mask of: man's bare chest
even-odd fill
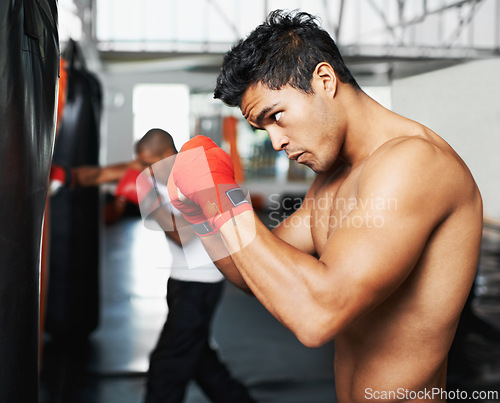
[[[358,207],[359,203],[359,198],[358,194],[359,186],[360,168],[351,172],[346,170],[337,176],[326,182],[316,194],[311,206],[311,229],[317,252],[320,256],[326,242],[335,231],[345,225],[348,225],[349,213]]]

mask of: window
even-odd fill
[[[179,148],[189,139],[189,86],[182,84],[139,84],[134,87],[133,96],[134,132],[134,143],[142,137],[149,129],[156,128],[160,128],[170,133],[174,140],[176,147]]]

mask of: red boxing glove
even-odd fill
[[[177,186],[172,178],[172,173],[175,169],[184,170],[185,168],[180,166],[183,160],[185,165],[191,164],[189,160],[203,154],[204,150],[218,147],[210,138],[203,136],[197,136],[184,144],[179,152],[175,157],[175,161],[179,161],[179,165],[173,167],[167,184],[167,188],[172,205],[180,211],[185,219],[190,223],[195,233],[201,236],[207,236],[216,232],[214,228],[205,216],[201,207],[191,200],[182,196],[185,194],[179,195]],[[196,172],[197,168],[187,168]]]
[[[49,196],[53,196],[58,192],[61,187],[65,186],[69,186],[73,185],[73,180],[72,176],[71,169],[67,168],[57,165],[51,165],[49,177]]]
[[[132,168],[128,169],[118,183],[115,192],[115,196],[123,198],[137,205],[139,204],[138,195],[136,184],[136,181],[141,171]]]
[[[243,211],[252,210],[251,205],[234,179],[234,170],[230,156],[220,148],[210,139],[204,136],[197,136],[185,144],[176,158],[168,183],[168,192],[173,205],[182,212],[187,221],[194,224],[193,229],[200,235],[206,235],[218,231],[224,223]],[[206,229],[199,232],[200,224]]]

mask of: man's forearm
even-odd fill
[[[97,186],[105,183],[116,182],[120,180],[128,169],[133,168],[139,170],[143,168],[136,160],[124,163],[119,163],[103,167],[95,166],[83,166],[72,168],[72,174],[76,185],[85,187],[88,186]]]
[[[245,212],[223,225],[220,230],[222,238],[236,268],[242,279],[254,294],[275,317],[292,330],[303,325],[299,322],[306,318],[317,315],[318,304],[314,296],[314,290],[320,277],[322,263],[312,256],[300,251],[278,238],[269,231],[252,212]]]
[[[219,233],[206,237],[200,237],[205,249],[214,263],[229,281],[249,295],[254,295],[237,269],[222,240]]]
[[[74,180],[75,185],[84,187],[91,186],[95,186],[99,185],[98,179],[101,171],[101,167],[95,166],[79,166],[81,167],[76,167],[71,170],[71,173]]]

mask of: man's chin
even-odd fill
[[[306,162],[302,164],[306,166],[309,168],[314,172],[317,174],[319,174],[323,173],[327,171],[328,170],[321,167],[320,167],[312,162]]]

